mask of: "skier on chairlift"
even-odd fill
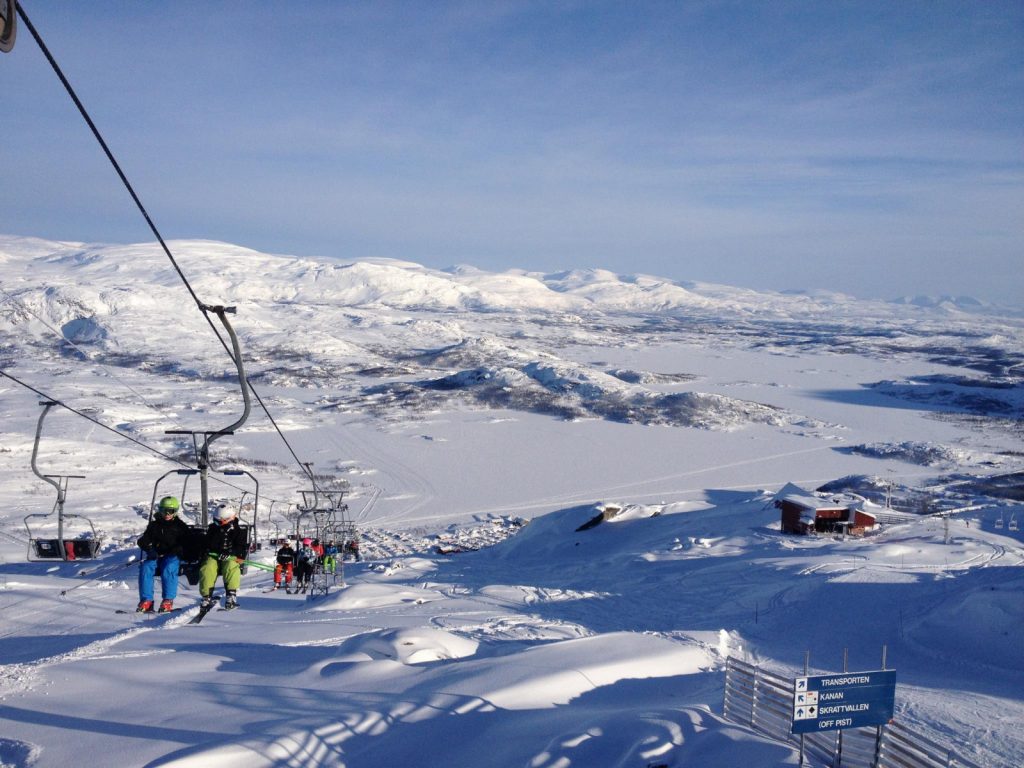
[[[206,538],[207,557],[200,566],[200,593],[202,597],[202,607],[208,607],[213,602],[213,592],[218,576],[222,576],[225,589],[225,603],[224,608],[229,610],[238,607],[236,594],[241,582],[241,565],[245,560],[248,550],[246,533],[239,526],[237,513],[222,502],[213,513],[213,520],[207,529]]]
[[[346,542],[344,553],[347,554],[351,554],[356,562],[360,562],[361,560],[358,537],[356,536]]]
[[[285,539],[282,546],[278,550],[276,554],[276,563],[274,573],[274,589],[279,589],[283,580],[286,590],[290,591],[293,581],[294,569],[296,553],[293,548],[290,540]]]
[[[323,564],[324,573],[335,574],[336,570],[337,559],[339,551],[337,546],[333,540],[329,540],[324,547]]]
[[[162,597],[159,612],[173,611],[173,604],[177,591],[180,560],[188,526],[178,515],[180,504],[176,497],[168,496],[161,499],[155,514],[138,541],[138,546],[143,550],[144,556],[140,562],[138,579],[139,597],[137,612],[152,612],[154,603],[154,582],[156,573],[160,572]]]
[[[304,538],[296,556],[296,575],[297,585],[300,591],[305,591],[309,586],[317,559],[317,554],[312,545],[312,539],[308,538]]]

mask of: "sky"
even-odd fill
[[[26,0],[22,4],[98,126],[164,237],[222,240],[267,252],[346,260],[387,256],[441,268],[455,264],[549,272],[588,267],[773,290],[825,288],[874,299],[919,294],[956,294],[1018,305],[1024,302],[1024,6],[1019,2],[362,2],[148,2]],[[23,24],[13,52],[0,55],[0,85],[4,98],[0,233],[94,242],[144,242],[153,237]]]

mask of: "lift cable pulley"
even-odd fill
[[[17,23],[16,0],[0,0],[0,52],[10,52],[13,48],[15,43],[17,27]]]

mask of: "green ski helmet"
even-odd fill
[[[179,500],[173,496],[167,496],[160,499],[158,510],[160,514],[171,515],[176,515],[180,507]]]

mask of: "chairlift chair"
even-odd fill
[[[63,561],[96,559],[102,543],[91,520],[84,515],[67,513],[63,511],[70,479],[83,479],[81,475],[43,475],[36,465],[43,422],[50,409],[58,403],[54,401],[45,401],[40,403],[44,408],[38,420],[31,460],[31,468],[35,475],[55,488],[58,494],[51,513],[33,513],[26,516],[23,521],[29,536],[27,559],[32,562],[58,559]],[[30,524],[28,520],[51,519],[55,515],[55,535],[44,535],[40,522]],[[66,520],[83,521],[89,530],[80,530],[70,536],[66,535]],[[44,526],[48,529],[53,526]]]
[[[188,523],[188,533],[183,544],[180,560],[179,573],[185,575],[190,585],[198,584],[199,573],[198,569],[205,551],[206,527],[200,522]],[[188,481],[193,476],[199,474],[199,470],[188,468],[171,470],[158,478],[154,486],[148,520],[153,521],[158,501],[162,496],[159,492],[160,483],[172,475],[177,475],[184,478],[179,499],[180,509],[185,510],[186,504]]]
[[[243,520],[242,514],[245,504],[245,496],[252,493],[254,497],[252,509],[251,524],[244,525],[240,524],[246,531],[248,552],[252,552],[261,548],[261,543],[257,523],[259,503],[259,483],[256,477],[246,470],[235,468],[224,470],[220,473],[226,476],[233,477],[247,476],[253,483],[256,491],[243,490],[239,503],[238,509],[239,521]]]
[[[210,445],[215,440],[232,434],[247,421],[251,406],[250,396],[239,343],[236,333],[227,318],[227,314],[235,314],[235,307],[211,306],[203,304],[201,308],[203,312],[215,314],[229,335],[239,384],[243,401],[243,414],[227,428],[210,431],[178,430],[167,430],[165,434],[191,436],[196,459],[197,469],[173,470],[162,477],[176,473],[186,476],[186,486],[188,477],[196,473],[200,480],[199,520],[190,526],[190,534],[186,542],[181,560],[180,573],[185,574],[190,584],[195,585],[199,580],[199,568],[206,553],[206,536],[209,508],[207,477],[210,466]],[[251,540],[250,526],[243,526],[248,544]],[[153,500],[155,506],[157,494],[155,486]],[[150,518],[154,511],[151,505]]]
[[[245,506],[245,497],[253,492],[243,489],[237,503],[237,510],[236,514],[239,521],[239,528],[245,538],[247,552],[252,553],[257,549],[257,532],[256,523],[259,499],[259,483],[253,475],[245,470],[235,469],[221,471],[224,476],[239,476],[246,475],[254,482],[255,486],[254,500],[251,518],[248,522],[243,514]],[[244,576],[248,571],[248,564],[244,562],[241,566],[241,572]],[[231,507],[235,506],[230,502],[219,502]]]
[[[200,522],[193,522],[188,524],[189,531],[183,546],[180,562],[179,573],[185,575],[190,585],[199,584],[199,568],[206,554],[206,544],[207,526]],[[181,508],[185,510],[186,504],[188,481],[192,476],[200,474],[200,470],[187,468],[172,470],[166,473],[157,480],[154,487],[148,520],[153,520],[158,501],[163,496],[159,491],[160,483],[172,475],[184,476],[180,500]],[[252,526],[246,523],[239,524],[246,537],[247,544],[251,542],[251,535]],[[239,517],[242,521],[241,509],[246,491],[239,503]],[[223,474],[237,474],[229,471]]]
[[[58,499],[50,513],[33,513],[26,516],[23,521],[29,536],[27,560],[31,562],[54,560],[70,561],[96,559],[102,543],[91,520],[83,515],[67,513],[63,509],[69,479],[81,479],[85,476],[73,475],[44,475],[44,479],[58,482]],[[69,536],[66,524],[71,518],[81,522],[88,526],[88,531],[82,530]],[[53,517],[55,510],[57,516],[56,531],[52,533],[48,530],[51,526],[40,525],[41,521]],[[29,523],[34,519],[40,522]]]
[[[291,535],[288,530],[289,523],[287,515],[288,511],[293,506],[293,503],[286,503],[285,512],[279,514],[276,519],[274,515],[274,505],[281,502],[277,500],[271,500],[267,516],[268,524],[273,526],[275,541],[279,547],[284,540],[289,540]],[[282,530],[282,523],[285,525]]]
[[[344,490],[325,490],[317,487],[314,481],[314,489],[310,491],[300,491],[303,497],[303,503],[296,521],[296,537],[299,542],[304,538],[318,539],[322,543],[332,539],[338,543],[340,534],[351,525],[346,516],[348,505],[343,503]],[[325,574],[322,562],[317,562],[314,568],[310,590],[310,595],[327,595],[332,587],[345,584],[343,559],[339,547],[339,555],[336,561],[336,571]],[[309,476],[313,477],[311,470]]]

